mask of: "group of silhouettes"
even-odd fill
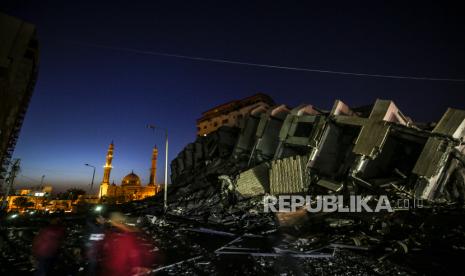
[[[79,257],[83,258],[85,265],[78,274],[97,275],[144,275],[150,273],[150,268],[155,261],[155,257],[151,249],[151,243],[147,241],[136,227],[128,225],[126,216],[118,212],[113,212],[106,218],[101,215],[95,215],[88,219],[86,227],[87,231],[84,237],[83,245],[79,252]],[[48,226],[40,230],[33,242],[32,249],[37,266],[36,265],[35,275],[54,275],[56,271],[56,267],[59,263],[60,254],[66,234],[66,229],[59,218],[53,218]]]

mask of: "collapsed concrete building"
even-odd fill
[[[172,194],[189,194],[188,198],[196,198],[195,190],[204,193],[205,187],[213,183],[224,183],[223,187],[243,197],[249,197],[264,194],[278,195],[287,194],[362,194],[385,193],[432,201],[446,200],[463,202],[465,194],[464,148],[465,126],[465,111],[449,108],[437,124],[417,124],[399,110],[393,101],[377,99],[372,105],[354,108],[337,99],[329,112],[310,105],[302,105],[292,108],[282,105],[253,108],[242,118],[239,128],[224,126],[205,136],[200,136],[192,143],[187,145],[171,163]]]
[[[382,275],[439,274],[445,267],[460,269],[460,261],[465,255],[464,222],[465,170],[464,140],[465,132],[465,111],[449,108],[437,123],[419,124],[402,113],[392,101],[378,99],[373,104],[354,108],[337,99],[330,111],[304,104],[293,108],[284,105],[250,106],[238,125],[224,125],[205,135],[200,135],[183,149],[171,163],[172,183],[168,190],[168,209],[164,211],[162,195],[158,195],[140,203],[135,202],[125,207],[124,211],[141,217],[140,221],[146,223],[148,231],[179,237],[186,235],[183,243],[193,235],[203,235],[209,242],[221,236],[231,238],[230,242],[214,250],[211,255],[201,252],[190,254],[189,258],[201,258],[204,263],[214,264],[210,271],[221,271],[224,263],[232,264],[227,271],[254,271],[251,275],[263,268],[271,268],[265,273],[281,274],[281,268],[272,268],[275,261],[285,265],[284,272],[293,271],[293,275],[319,274]],[[292,211],[267,212],[264,201],[271,196],[287,195],[315,196],[336,195],[357,195],[369,205],[375,205],[383,195],[391,202],[405,204],[394,207],[392,212],[310,212],[303,206]],[[206,270],[195,266],[199,259],[191,264],[183,261],[174,273],[191,269]],[[421,201],[421,207],[416,208],[415,202]]]

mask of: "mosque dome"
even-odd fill
[[[132,172],[131,173],[125,176],[122,181],[122,186],[141,186],[141,182],[140,177]]]

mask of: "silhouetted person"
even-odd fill
[[[60,220],[54,217],[51,221],[50,225],[40,230],[33,242],[33,246],[32,248],[34,257],[37,259],[38,265],[35,275],[40,275],[40,276],[49,274],[53,268],[58,256],[58,253],[64,237],[65,233],[65,228],[60,224]]]
[[[100,262],[101,264],[103,244],[106,230],[105,223],[106,222],[104,216],[98,215],[89,220],[87,224],[88,234],[85,241],[86,249],[86,257],[88,261],[88,275],[96,275],[99,270]]]
[[[140,242],[139,238],[138,230],[125,224],[126,219],[124,215],[120,213],[112,213],[110,216],[110,223],[113,227],[113,230],[108,232],[105,236],[103,250],[102,275],[135,275],[150,271],[149,268],[153,261],[153,257],[150,251]]]

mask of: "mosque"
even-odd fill
[[[112,142],[109,147],[106,157],[106,162],[104,166],[104,175],[99,191],[99,198],[102,200],[109,200],[120,203],[136,200],[140,200],[155,195],[161,191],[161,185],[156,184],[156,175],[158,151],[156,145],[153,149],[152,154],[152,160],[150,172],[150,178],[149,182],[146,186],[142,186],[140,177],[132,171],[122,179],[121,185],[116,185],[114,182],[110,185],[110,175],[112,167],[112,163],[114,148],[114,143]]]

